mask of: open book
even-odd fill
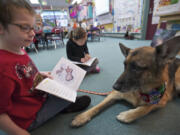
[[[81,62],[71,61],[75,64],[83,65],[87,66],[91,66],[93,62],[98,58],[95,57],[90,58],[88,61],[87,61],[83,63]]]
[[[72,102],[75,102],[77,94],[77,91],[86,73],[86,71],[85,71],[70,61],[64,58],[61,58],[60,60],[54,68],[51,73],[51,75],[53,78],[53,80],[49,78],[47,78],[40,82],[36,87],[36,89],[41,90],[45,92],[49,93],[56,96]]]

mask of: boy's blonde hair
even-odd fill
[[[26,9],[30,14],[35,15],[35,11],[34,10],[26,0],[0,0],[0,24],[2,24],[4,28],[7,28],[8,24],[12,23],[13,19],[14,19],[13,17],[16,12],[15,11],[19,9]]]
[[[70,35],[70,39],[74,39],[77,40],[82,39],[86,37],[86,32],[83,28],[79,27],[75,28],[75,29],[71,31]]]

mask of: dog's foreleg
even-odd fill
[[[131,109],[127,111],[123,112],[120,113],[117,117],[118,120],[125,123],[129,123],[132,122],[137,119],[146,115],[152,111],[153,110],[164,107],[167,103],[169,99],[166,95],[164,95],[158,104],[148,105],[140,106],[134,109]]]
[[[139,95],[138,91],[135,91],[131,92],[123,92],[125,93],[119,92],[119,97],[118,95],[119,100],[124,100],[130,103],[134,106],[140,105],[139,104],[140,102]]]
[[[101,111],[107,107],[112,104],[118,99],[119,93],[119,92],[114,90],[114,91],[111,92],[102,102],[95,106],[85,112],[82,113],[75,117],[71,124],[72,127],[78,127],[83,125],[92,119],[92,117],[93,117]]]

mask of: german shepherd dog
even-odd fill
[[[125,57],[124,66],[124,71],[118,79],[113,86],[113,90],[102,102],[88,110],[80,114],[74,118],[71,124],[72,127],[77,127],[81,126],[89,121],[96,115],[104,109],[113,103],[118,100],[125,100],[131,103],[136,108],[120,113],[117,117],[118,120],[125,123],[129,123],[134,121],[139,118],[146,115],[153,110],[164,107],[167,103],[171,99],[180,92],[180,59],[176,58],[176,56],[180,50],[180,36],[173,38],[154,48],[149,46],[132,49],[126,47],[120,43],[120,48],[122,52]]]

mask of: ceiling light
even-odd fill
[[[42,1],[42,5],[47,5],[47,2],[46,1]]]
[[[77,3],[78,4],[82,2],[82,0],[73,0],[72,3],[73,4]]]
[[[33,4],[39,4],[39,0],[31,0],[29,1]]]

